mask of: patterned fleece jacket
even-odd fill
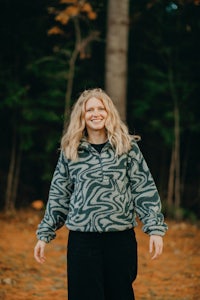
[[[136,227],[136,215],[143,222],[143,232],[152,235],[164,235],[167,229],[161,209],[161,201],[156,187],[154,181],[137,143],[133,141],[131,150],[126,154],[117,157],[114,150],[109,142],[107,142],[100,153],[86,141],[81,141],[78,151],[79,157],[77,161],[73,161],[66,158],[65,154],[61,151],[55,171],[51,183],[47,205],[44,217],[37,229],[37,238],[48,243],[56,236],[56,230],[60,228],[65,224],[69,230],[85,232],[98,232],[121,231]]]

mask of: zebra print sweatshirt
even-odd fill
[[[154,181],[137,143],[133,141],[131,150],[126,154],[117,157],[113,148],[109,142],[107,142],[100,153],[86,141],[81,141],[78,151],[79,159],[75,161],[68,160],[63,152],[61,151],[58,161],[51,183],[48,200],[44,217],[37,229],[37,237],[47,243],[56,237],[56,230],[60,228],[65,224],[69,230],[85,232],[97,232],[122,231],[135,227],[137,225],[136,216],[143,222],[143,232],[152,235],[164,235],[167,229],[161,209],[161,201]]]

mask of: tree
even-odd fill
[[[25,185],[24,181],[30,174],[34,173],[35,169],[31,169],[31,160],[37,159],[37,154],[34,155],[28,151],[33,147],[35,137],[38,137],[39,128],[44,119],[44,115],[50,114],[50,110],[45,108],[45,113],[40,111],[36,103],[39,98],[35,86],[42,86],[41,82],[36,83],[33,70],[28,69],[28,64],[33,66],[33,62],[47,49],[48,45],[47,39],[45,40],[45,34],[44,1],[34,2],[27,4],[27,1],[20,1],[20,10],[19,4],[11,3],[7,1],[1,5],[4,12],[1,19],[2,23],[1,30],[2,46],[0,60],[1,69],[0,74],[0,79],[1,101],[0,106],[1,122],[6,125],[2,131],[4,143],[1,158],[1,163],[5,161],[1,178],[5,183],[1,190],[1,194],[3,199],[2,206],[6,212],[13,212],[16,207],[17,196],[19,196],[19,187]],[[24,175],[27,155],[29,159],[29,164],[28,173]],[[9,11],[10,22],[7,22],[7,17]],[[41,46],[36,48],[37,43]],[[34,31],[32,29],[34,23]]]
[[[108,0],[107,17],[107,24],[106,47],[106,59],[105,82],[105,86],[106,90],[113,100],[120,113],[123,120],[126,121],[126,108],[127,86],[127,65],[128,43],[129,19],[129,0]]]
[[[90,29],[83,33],[82,27],[83,23],[87,23],[88,20],[94,20],[97,16],[92,7],[88,1],[83,1],[77,0],[73,1],[65,0],[60,0],[59,3],[63,5],[60,9],[53,7],[49,8],[49,13],[55,14],[55,20],[62,26],[53,26],[48,32],[49,35],[60,35],[66,38],[66,34],[64,30],[64,26],[65,26],[71,21],[73,25],[74,29],[74,41],[73,48],[69,49],[57,48],[57,51],[64,55],[66,60],[68,61],[69,67],[67,77],[67,83],[65,97],[64,125],[66,125],[69,118],[70,111],[71,105],[71,97],[73,88],[73,84],[75,73],[75,68],[76,62],[79,56],[82,60],[88,56],[87,51],[91,42],[98,39],[99,32],[90,30]]]
[[[41,42],[34,42],[39,35],[29,30],[29,22],[27,22],[27,30],[21,28],[27,15],[20,16],[19,21],[16,26],[20,28],[20,34],[16,33],[10,28],[5,31],[4,37],[10,34],[11,38],[11,42],[17,41],[18,46],[12,58],[13,60],[10,65],[6,64],[6,60],[1,60],[2,71],[5,64],[5,71],[0,74],[2,78],[1,83],[1,92],[3,95],[1,105],[1,112],[6,111],[9,116],[10,131],[8,135],[11,139],[9,151],[10,155],[9,162],[5,195],[4,208],[6,212],[14,211],[18,192],[17,194],[19,184],[22,180],[21,167],[24,167],[25,153],[30,155],[32,160],[36,162],[46,160],[40,178],[50,178],[47,171],[49,164],[45,154],[30,153],[37,143],[42,146],[47,154],[57,146],[60,135],[60,130],[56,132],[62,119],[59,117],[61,110],[65,106],[65,111],[61,113],[67,120],[71,103],[71,96],[76,62],[79,55],[82,59],[89,56],[88,50],[90,42],[98,37],[98,33],[90,30],[88,22],[96,18],[96,14],[89,3],[85,1],[73,1],[61,0],[57,8],[49,8],[49,12],[55,14],[56,22],[61,26],[55,26],[50,29],[48,33],[53,35],[62,34],[61,40],[53,47],[54,51],[54,55],[49,55],[49,51],[48,46],[44,55],[42,47],[49,44],[44,42],[44,37],[42,36]],[[35,23],[35,29],[46,34],[43,23],[46,19],[43,17],[39,19],[40,14],[37,11],[37,22],[33,21],[31,24]],[[37,4],[32,4],[34,13],[36,7],[42,11],[43,3],[38,8]],[[64,32],[64,26],[70,23],[68,30]],[[35,48],[35,44],[40,44],[41,51]],[[3,44],[5,51],[4,55],[8,56],[4,42]],[[63,48],[64,41],[69,45]],[[37,132],[41,132],[39,140]],[[74,31],[69,27],[73,24]],[[74,42],[69,37],[75,37]],[[63,93],[63,86],[65,86],[65,93]],[[22,4],[26,6],[25,0]],[[33,42],[34,47],[30,47]],[[35,55],[34,51],[39,53]],[[35,18],[31,15],[31,19]],[[65,105],[63,100],[65,97]],[[30,36],[30,31],[33,36]]]
[[[23,103],[22,99],[25,97],[27,92],[25,88],[18,85],[14,82],[9,82],[8,84],[9,92],[8,96],[1,105],[4,107],[8,107],[12,110],[11,116],[12,122],[12,126],[10,154],[10,160],[7,177],[7,182],[5,194],[5,202],[4,206],[5,212],[13,212],[15,209],[15,204],[17,195],[21,164],[21,159],[23,143],[21,137],[19,128],[21,127],[20,120],[20,115],[19,110]]]
[[[135,72],[143,78],[140,82],[140,87],[143,91],[135,102],[136,108],[135,114],[142,119],[149,114],[148,127],[148,131],[151,127],[151,132],[158,132],[163,139],[166,146],[171,148],[171,161],[170,161],[167,197],[167,206],[171,212],[173,209],[173,214],[179,213],[182,205],[184,183],[183,168],[181,161],[181,153],[183,155],[185,149],[185,143],[181,142],[186,125],[189,130],[193,130],[194,126],[193,122],[186,122],[189,115],[191,120],[196,118],[194,112],[186,112],[195,95],[197,88],[193,73],[194,67],[193,57],[187,53],[192,35],[192,29],[195,33],[195,26],[190,27],[191,19],[187,17],[191,9],[196,9],[195,5],[176,4],[172,2],[164,3],[161,1],[156,1],[158,2],[149,4],[135,16],[136,25],[140,24],[139,38],[141,43],[138,56],[137,66]],[[181,149],[181,144],[184,144],[184,150]]]

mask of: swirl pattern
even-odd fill
[[[119,231],[125,230],[133,227],[137,224],[135,218],[137,213],[144,225],[143,230],[147,233],[164,235],[167,227],[164,223],[164,219],[161,210],[161,204],[158,192],[148,167],[139,149],[138,145],[134,142],[130,152],[117,157],[111,145],[107,143],[99,154],[88,142],[84,141],[80,144],[79,151],[79,157],[78,161],[69,161],[61,151],[61,153],[52,179],[46,211],[43,219],[38,228],[37,232],[38,238],[47,242],[56,237],[55,231],[65,224],[71,230],[86,232],[96,232]]]

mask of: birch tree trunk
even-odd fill
[[[129,12],[129,0],[109,0],[108,3],[107,31],[106,42],[106,55],[105,78],[105,87],[106,91],[112,99],[120,113],[122,120],[125,121],[126,119],[126,111],[127,71],[127,58],[128,50]]]

